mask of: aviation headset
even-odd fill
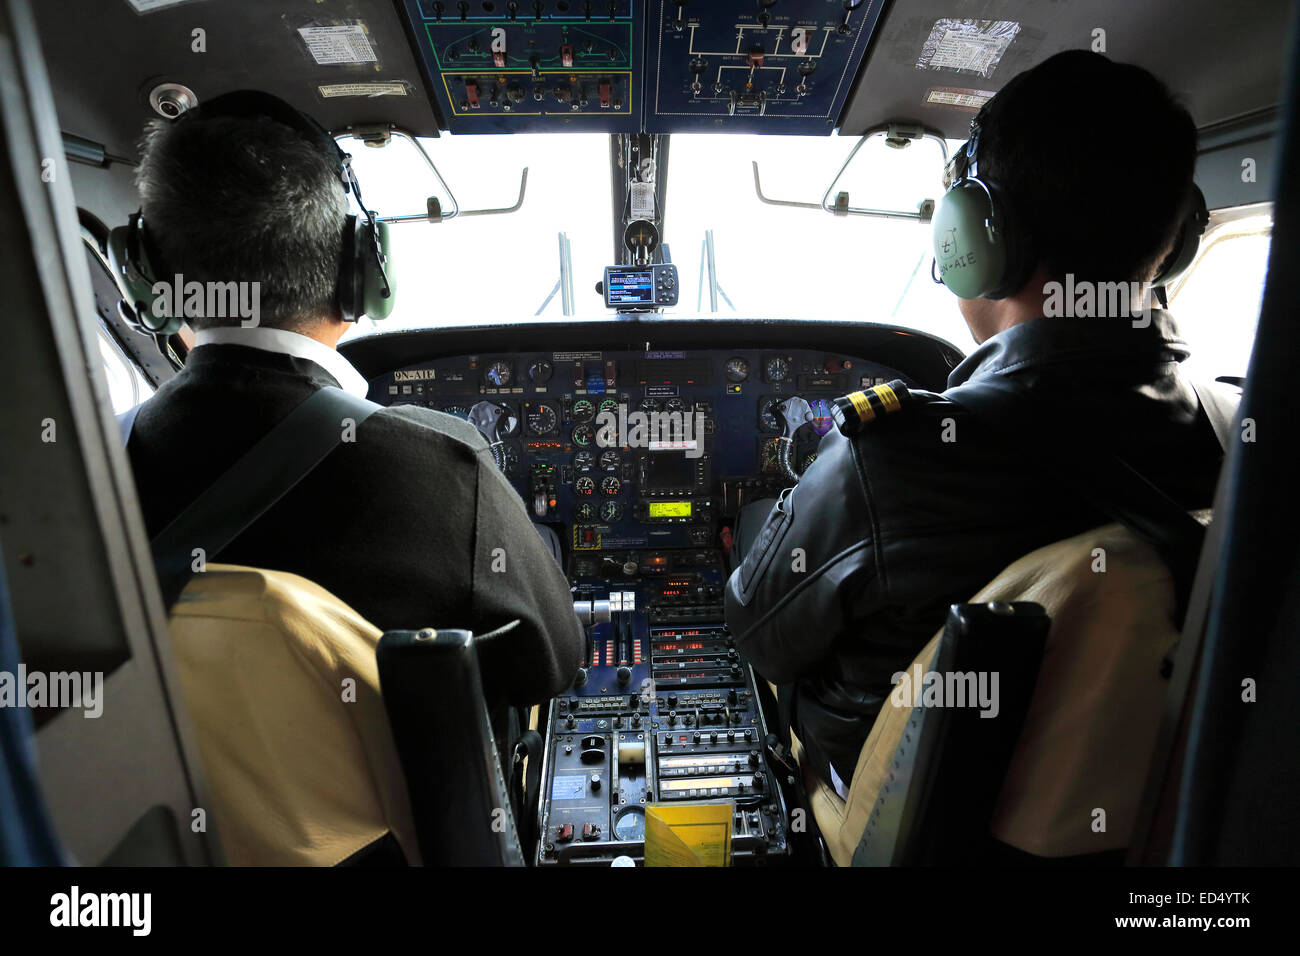
[[[389,250],[388,226],[365,207],[349,155],[319,123],[276,96],[258,91],[229,92],[182,114],[174,123],[192,122],[194,117],[269,118],[298,132],[305,140],[319,146],[333,163],[346,192],[351,192],[366,218],[351,214],[346,216],[336,292],[337,303],[344,320],[354,322],[364,315],[377,320],[389,317],[395,304],[395,284]],[[134,213],[126,226],[114,228],[108,238],[108,259],[124,300],[123,316],[137,330],[153,336],[168,336],[178,331],[185,317],[160,314],[154,288],[159,277],[169,277],[163,260],[147,231],[142,211]]]
[[[939,280],[961,298],[1003,299],[1021,289],[1037,263],[1029,251],[1032,239],[1007,216],[1004,205],[998,201],[997,188],[978,176],[978,150],[981,122],[985,114],[983,109],[972,121],[970,137],[949,163],[944,175],[947,190],[936,208],[932,221],[934,258]],[[1150,284],[1161,288],[1185,271],[1194,259],[1208,220],[1206,203],[1200,188],[1193,184],[1188,210],[1171,251],[1162,262]]]

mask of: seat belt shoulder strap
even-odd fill
[[[193,567],[200,556],[204,562],[215,560],[222,550],[302,480],[341,442],[350,424],[353,429],[382,407],[332,386],[319,389],[285,417],[163,529],[150,543],[166,606],[169,610],[194,572]]]

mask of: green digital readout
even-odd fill
[[[688,501],[653,501],[648,504],[648,517],[655,518],[690,517],[692,513],[692,503]]]

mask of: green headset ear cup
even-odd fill
[[[1001,235],[995,235],[992,228],[993,212],[989,195],[978,183],[967,181],[955,185],[939,200],[932,221],[934,255],[942,282],[961,299],[975,299],[999,291],[1007,272],[1008,256],[1005,241]]]
[[[1208,224],[1209,216],[1205,198],[1199,187],[1193,183],[1189,209],[1180,227],[1173,246],[1158,268],[1156,274],[1151,281],[1152,285],[1163,286],[1182,275],[1196,258],[1201,239]]]
[[[109,233],[107,248],[109,265],[119,290],[134,319],[133,326],[145,334],[169,336],[179,331],[184,317],[159,315],[155,310],[157,298],[154,292],[155,281],[149,263],[140,261],[140,238],[133,218],[133,224],[113,228]]]
[[[362,289],[360,299],[363,314],[375,321],[387,318],[394,309],[396,298],[395,272],[389,250],[389,227],[387,223],[377,221],[376,226],[379,247],[359,250]],[[372,245],[369,229],[357,227],[358,240],[368,246]]]

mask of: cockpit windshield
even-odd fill
[[[686,319],[728,316],[762,319],[864,320],[899,325],[960,342],[967,335],[950,293],[931,282],[929,226],[914,220],[834,215],[818,207],[858,138],[685,134],[674,136],[666,190],[664,241],[680,273],[681,295],[666,316]],[[613,255],[609,137],[596,134],[553,136],[518,134],[508,138],[445,135],[419,141],[443,176],[440,184],[410,141],[398,139],[375,151],[345,140],[365,189],[365,203],[384,216],[423,216],[430,195],[446,215],[459,208],[459,215],[440,223],[404,222],[392,226],[394,256],[403,291],[385,330],[566,318],[561,272],[562,236],[570,255],[573,293],[569,318],[597,318],[609,315],[595,286]],[[840,178],[827,204],[846,191],[849,206],[915,213],[920,203],[941,193],[942,150],[935,141],[918,141],[904,150],[891,149],[878,136],[866,144]],[[471,215],[476,210],[506,208],[517,201],[524,167],[529,178],[522,208],[508,215]],[[770,201],[810,204],[814,209],[763,203],[755,184]],[[371,323],[363,320],[353,335],[374,331]]]

